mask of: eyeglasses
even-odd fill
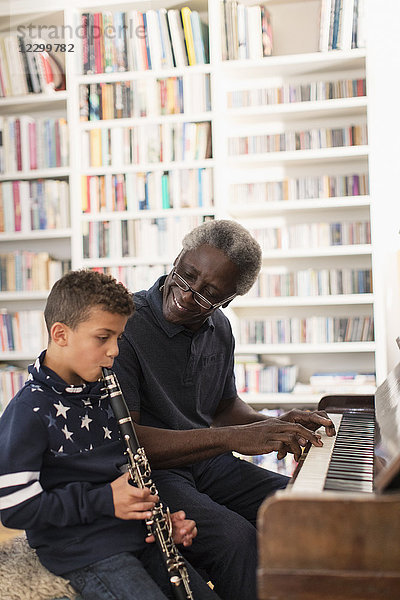
[[[234,294],[227,298],[215,304],[213,304],[198,292],[193,289],[174,269],[172,272],[172,279],[181,290],[186,292],[189,291],[192,293],[194,301],[201,307],[205,309],[210,310],[218,308],[227,302],[233,299],[237,295]]]

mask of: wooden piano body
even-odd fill
[[[379,474],[380,490],[373,493],[324,492],[320,494],[282,491],[264,502],[259,511],[258,524],[259,563],[258,572],[258,600],[374,600],[400,600],[400,490],[398,483],[400,468],[400,447],[399,458],[391,462],[389,470]],[[360,410],[364,401],[370,406],[375,397],[354,397],[336,396],[323,399],[319,405],[331,414],[333,401],[333,411],[343,411],[343,404],[354,405]],[[400,375],[400,365],[395,374]],[[396,397],[400,396],[396,385]]]
[[[400,598],[400,495],[382,495],[369,498],[364,494],[343,494],[327,493],[318,498],[307,496],[287,495],[283,493],[266,500],[260,509],[258,527],[259,545],[258,600],[383,600],[396,600]]]

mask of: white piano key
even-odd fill
[[[321,436],[323,447],[319,447],[311,446],[311,447],[300,471],[295,480],[287,491],[318,493],[323,491],[325,479],[336,438],[337,437],[328,437],[325,432],[325,428],[321,428],[317,431]],[[329,418],[333,421],[337,432],[343,416],[341,414],[329,414]]]

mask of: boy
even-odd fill
[[[101,367],[112,367],[114,358],[118,353],[118,340],[134,308],[131,296],[124,286],[107,275],[89,271],[73,271],[61,278],[53,287],[48,298],[44,314],[49,335],[48,347],[29,368],[29,376],[25,385],[11,401],[0,419],[0,498],[1,520],[8,527],[26,530],[29,543],[35,549],[43,565],[56,574],[66,577],[85,600],[100,600],[114,598],[119,600],[164,600],[173,596],[160,552],[146,535],[145,521],[158,499],[146,489],[139,489],[129,484],[123,445],[101,376]],[[172,515],[175,542],[189,547],[197,533],[194,521],[186,519],[182,510]],[[217,596],[188,564],[191,589],[196,600],[216,600]]]

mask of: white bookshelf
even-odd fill
[[[332,354],[373,353],[376,347],[374,342],[337,342],[335,343],[323,343],[317,344],[305,343],[297,344],[293,343],[289,344],[280,343],[274,344],[236,344],[236,350],[237,354],[250,354],[273,355],[279,354],[282,355],[303,354],[307,355],[320,354]]]
[[[71,256],[72,223],[68,222],[68,227],[17,231],[5,231],[0,233],[0,255],[8,254],[16,251],[43,252],[58,260],[68,260]],[[28,115],[37,119],[51,117],[68,119],[68,105],[69,99],[68,90],[59,91],[49,90],[38,93],[30,93],[23,95],[10,95],[0,98],[0,117],[19,117]],[[0,2],[0,35],[16,31],[19,26],[43,24],[61,26],[64,22],[64,10],[54,5],[47,15],[40,9],[33,8],[31,3],[17,3]],[[42,289],[31,291],[0,291],[0,309],[9,313],[34,310],[39,311],[43,310],[49,289]],[[33,183],[37,180],[56,180],[69,182],[71,172],[69,165],[64,167],[42,168],[20,171],[7,171],[0,174],[0,182],[25,182]],[[25,367],[41,350],[45,341],[44,335],[42,339],[37,339],[37,350],[33,351],[34,344],[31,340],[29,352],[23,348],[18,351],[0,351],[0,362],[9,363],[18,367]],[[21,332],[21,337],[28,336],[28,332]],[[16,73],[12,71],[10,75],[15,77]]]
[[[344,98],[333,98],[262,105],[257,103],[257,92],[290,85],[363,78],[367,79],[367,95],[371,84],[366,74],[367,50],[363,48],[318,52],[319,22],[319,2],[312,0],[297,2],[283,0],[266,4],[270,12],[274,36],[274,55],[257,60],[227,60],[220,63],[221,110],[225,113],[224,125],[220,128],[221,144],[227,157],[221,172],[221,188],[225,189],[224,211],[249,228],[285,226],[298,222],[362,221],[370,218],[370,208],[375,199],[370,194],[321,198],[307,197],[294,200],[256,202],[239,198],[237,202],[232,201],[232,185],[256,183],[330,174],[370,173],[370,144],[250,154],[233,155],[228,152],[228,140],[233,137],[278,133],[324,127],[336,127],[368,122],[369,95]],[[235,299],[228,310],[236,336],[236,350],[242,361],[255,355],[268,364],[284,365],[297,364],[301,383],[306,384],[313,371],[354,370],[376,371],[378,382],[386,376],[385,330],[375,323],[375,341],[316,344],[248,344],[239,338],[240,319],[264,319],[275,315],[280,317],[377,315],[382,309],[378,293],[362,293],[303,296],[255,297],[251,292],[248,297]],[[325,269],[343,267],[372,268],[376,241],[373,237],[372,243],[346,245],[273,249],[263,248],[263,269],[279,269],[289,272],[308,268]],[[270,406],[289,404],[316,405],[320,398],[317,394],[244,394],[251,405]],[[216,13],[216,28],[220,26]]]
[[[81,198],[81,177],[152,173],[157,174],[168,173],[169,177],[178,177],[185,172],[200,169],[207,169],[212,175],[214,205],[161,208],[146,210],[94,211],[82,212],[77,201],[73,207],[73,217],[78,233],[92,224],[108,221],[112,227],[119,227],[119,222],[166,219],[167,223],[174,219],[192,218],[193,227],[207,216],[215,217],[218,209],[216,200],[215,179],[216,162],[214,145],[215,141],[215,118],[214,103],[215,95],[212,64],[198,64],[184,67],[94,74],[82,74],[82,47],[80,40],[76,40],[76,52],[71,70],[69,90],[70,99],[75,99],[73,125],[77,151],[72,158],[71,194],[77,198]],[[211,158],[188,159],[158,162],[152,161],[142,161],[138,163],[95,166],[86,165],[83,155],[82,140],[84,135],[98,129],[103,130],[119,128],[176,127],[185,123],[210,123],[212,139],[213,153]],[[80,121],[77,107],[80,87],[96,84],[110,84],[120,82],[131,82],[131,86],[144,85],[154,86],[159,79],[182,78],[185,91],[185,81],[189,82],[194,77],[210,77],[211,111],[188,110],[185,104],[185,92],[183,97],[184,111],[173,114],[149,114],[145,116],[97,120]],[[100,267],[105,269],[134,268],[142,269],[148,265],[167,272],[178,251],[179,239],[175,240],[176,248],[166,252],[162,256],[153,254],[147,258],[141,254],[133,256],[110,255],[102,258],[84,256],[81,237],[79,233],[74,237],[72,257],[74,267]],[[150,6],[145,3],[139,3],[133,7],[129,2],[115,3],[115,10],[126,11],[136,8],[143,11],[162,8],[180,8],[186,5],[199,12],[203,21],[208,21],[208,6],[205,0],[195,5],[191,2],[184,4],[177,2],[155,2]],[[68,13],[69,22],[79,25],[82,12],[101,12],[110,8],[106,3],[75,2]]]
[[[328,394],[320,393],[308,393],[275,393],[242,393],[240,397],[254,408],[258,409],[267,408],[289,408],[296,406],[307,409],[308,408],[315,408],[315,407],[323,396]]]
[[[156,0],[150,8],[180,8],[186,5],[200,12],[202,19],[209,23],[210,64],[178,68],[83,75],[81,68],[81,46],[78,38],[74,53],[66,54],[67,91],[0,99],[0,115],[61,113],[67,116],[71,152],[69,168],[1,174],[0,181],[58,177],[69,181],[71,202],[71,228],[62,231],[12,235],[0,234],[1,253],[14,246],[48,250],[72,259],[72,267],[136,268],[157,267],[168,271],[175,254],[152,258],[112,256],[104,258],[83,258],[82,229],[91,222],[212,216],[234,218],[246,225],[252,221],[271,222],[275,219],[289,222],[319,219],[324,222],[336,216],[346,220],[372,217],[372,243],[352,245],[263,251],[263,267],[277,265],[288,270],[316,265],[321,268],[345,266],[373,269],[374,293],[268,298],[244,298],[234,300],[228,311],[234,325],[238,319],[278,312],[285,314],[373,314],[375,318],[375,341],[320,345],[310,348],[303,344],[254,347],[237,342],[237,352],[261,354],[280,364],[299,363],[300,379],[305,382],[312,371],[349,367],[361,370],[376,370],[379,383],[387,373],[387,336],[391,335],[388,313],[395,313],[394,303],[389,308],[381,272],[385,271],[386,281],[397,277],[396,266],[386,269],[384,221],[389,213],[387,201],[385,217],[378,209],[377,200],[382,194],[381,174],[386,166],[381,156],[385,138],[379,127],[379,111],[387,99],[378,94],[372,82],[380,67],[370,59],[370,48],[376,49],[376,38],[368,34],[369,48],[318,52],[318,29],[320,0],[272,0],[266,4],[270,10],[274,35],[274,55],[257,60],[221,60],[221,25],[220,0],[181,3]],[[81,177],[167,171],[172,172],[199,168],[211,169],[213,173],[214,207],[205,207],[83,213],[81,203]],[[81,122],[79,110],[79,89],[82,85],[150,81],[171,77],[186,77],[195,73],[210,77],[211,111]],[[98,167],[86,166],[82,151],[82,136],[96,129],[133,128],[179,124],[185,122],[211,122],[212,158],[201,160],[117,164]],[[231,184],[276,181],[284,177],[296,178],[306,175],[353,173],[361,171],[369,173],[371,192],[361,196],[343,196],[257,203],[229,203]],[[236,134],[274,133],[309,126],[337,125],[368,121],[370,144],[235,156],[227,155],[228,138]],[[229,92],[294,81],[310,82],[366,75],[367,96],[262,106],[228,107]],[[75,29],[79,25],[81,12],[132,9],[132,3],[97,0],[46,1],[34,15],[37,23],[47,11]],[[248,399],[254,405],[299,404],[304,404],[305,397],[267,394]],[[12,11],[17,23],[29,22],[34,11],[26,0],[15,0]],[[36,306],[45,299],[20,293],[10,297],[0,294],[0,303],[17,300],[24,306]],[[396,189],[386,177],[385,198]],[[382,63],[389,64],[395,52],[389,48]],[[149,4],[141,2],[134,4],[140,10],[149,10]],[[383,154],[388,160],[396,153],[393,149]],[[307,396],[307,405],[312,405],[317,398]]]
[[[369,195],[357,196],[328,198],[322,200],[316,199],[302,200],[279,202],[257,203],[246,205],[230,205],[230,211],[231,215],[238,219],[242,218],[266,216],[276,214],[284,214],[286,211],[291,212],[312,212],[316,210],[322,212],[331,209],[340,208],[341,212],[348,208],[352,208],[358,206],[369,206],[370,202]]]
[[[373,303],[373,294],[365,293],[363,294],[322,295],[317,296],[269,297],[237,297],[232,303],[231,307],[235,309],[250,309],[270,307],[283,307],[306,306],[357,305]]]
[[[64,178],[70,176],[70,170],[67,168],[50,168],[46,169],[38,169],[26,171],[17,171],[5,173],[0,176],[0,181],[19,180],[31,179],[50,178]],[[30,107],[30,112],[33,109]]]

